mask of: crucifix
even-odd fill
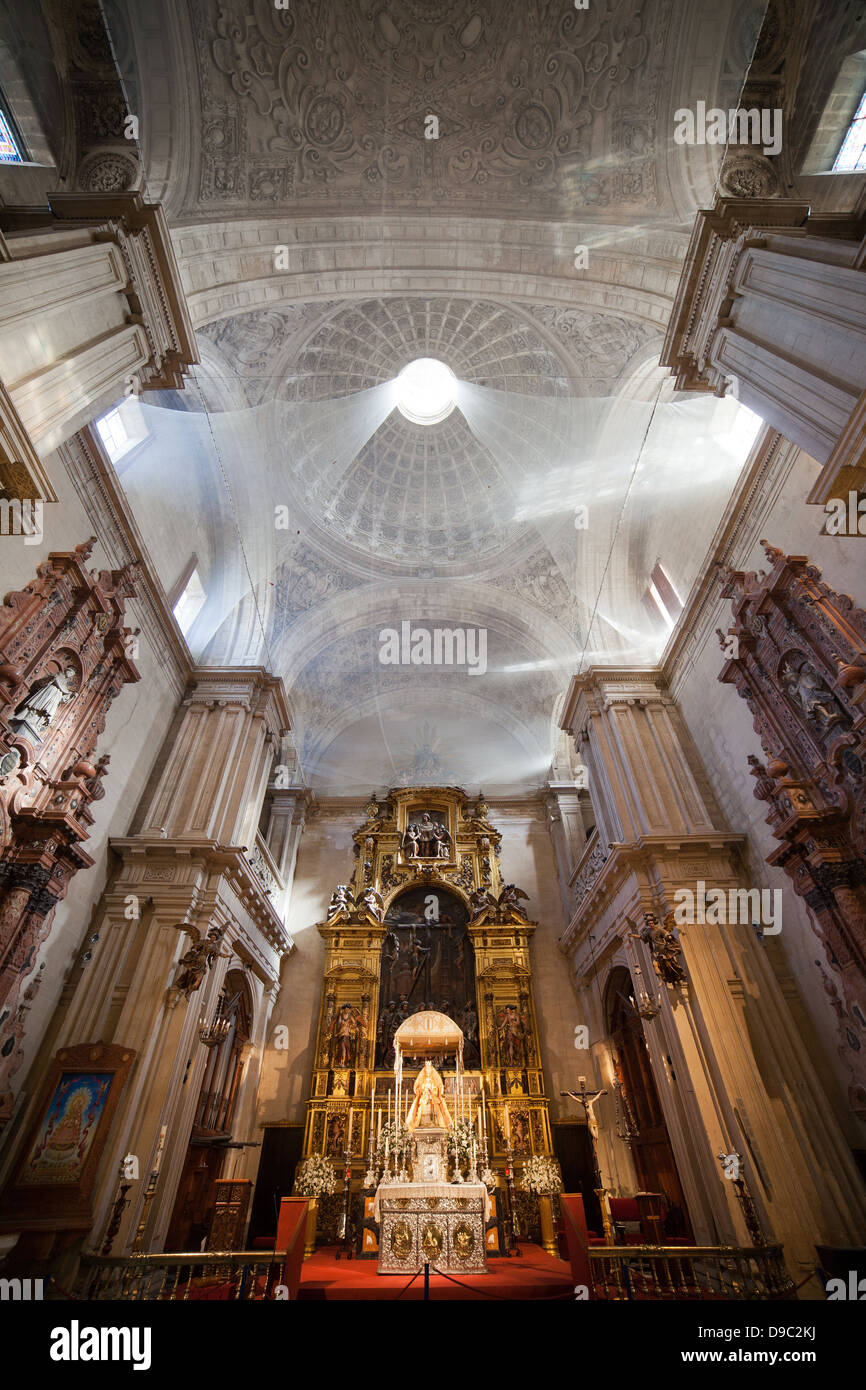
[[[605,1198],[606,1194],[599,1166],[597,1150],[598,1123],[594,1113],[594,1107],[601,1097],[607,1094],[607,1089],[599,1089],[593,1093],[587,1092],[585,1076],[579,1076],[579,1091],[561,1091],[559,1095],[570,1097],[583,1106],[590,1138],[592,1162],[594,1173],[594,1190],[599,1202],[606,1240],[610,1245],[615,1243],[614,1234],[611,1226],[609,1212]]]

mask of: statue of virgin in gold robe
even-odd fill
[[[453,1123],[444,1099],[444,1085],[440,1075],[428,1058],[414,1084],[414,1098],[407,1117],[407,1125],[411,1132],[420,1126],[440,1127],[449,1130]]]

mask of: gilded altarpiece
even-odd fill
[[[779,844],[766,861],[783,869],[810,910],[826,946],[835,981],[816,960],[838,1024],[839,1052],[850,1074],[849,1099],[854,1111],[866,1119],[866,613],[822,581],[820,570],[804,556],[789,556],[763,541],[769,569],[755,573],[722,569],[723,594],[733,602],[733,623],[727,634],[717,634],[729,658],[718,679],[735,687],[749,707],[767,761],[749,755],[755,796],[768,806],[766,820]]]
[[[547,1100],[545,1096],[529,956],[534,926],[523,907],[527,895],[501,878],[499,854],[501,837],[488,818],[488,807],[455,787],[392,789],[383,802],[369,801],[365,822],[354,834],[354,869],[349,882],[336,886],[326,921],[317,924],[327,948],[304,1152],[328,1155],[339,1170],[347,1147],[351,1148],[353,1176],[362,1176],[380,1107],[385,1118],[394,1089],[394,1034],[404,1019],[426,1008],[441,1011],[458,1023],[464,1035],[464,1091],[466,1116],[477,1126],[484,1093],[482,1132],[486,1131],[491,1168],[503,1170],[510,1141],[515,1160],[552,1151]],[[448,1104],[453,1104],[455,1077],[452,1058],[433,1058],[443,1073]],[[407,1105],[418,1068],[407,1058],[402,1092]]]
[[[53,909],[66,894],[72,875],[94,863],[83,847],[93,824],[92,803],[104,797],[103,779],[108,771],[109,755],[94,758],[110,705],[125,684],[140,679],[133,658],[137,635],[124,626],[125,601],[134,595],[131,569],[97,572],[86,569],[95,538],[68,552],[54,552],[38,566],[35,579],[22,590],[7,595],[0,610],[0,1128],[8,1120],[13,1102],[9,1082],[22,1057],[21,1042],[27,1013],[42,977],[33,964],[51,926]]]

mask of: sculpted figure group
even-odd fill
[[[403,836],[402,849],[406,858],[436,858],[447,859],[450,853],[451,835],[441,822],[432,819],[429,812],[425,811],[418,820],[409,824]]]

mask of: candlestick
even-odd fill
[[[353,1129],[354,1112],[352,1107],[350,1106],[348,1139],[347,1142],[347,1152],[351,1152],[351,1145]]]
[[[511,1147],[510,1118],[509,1109],[506,1107],[505,1113],[506,1129],[506,1140],[509,1151]]]
[[[377,1145],[381,1138],[382,1122],[382,1109],[380,1106],[378,1109],[378,1118],[377,1141]]]

